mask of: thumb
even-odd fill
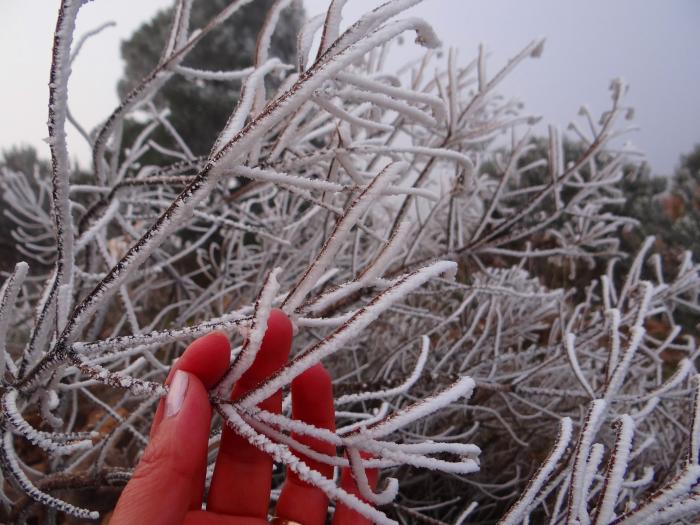
[[[183,370],[177,370],[172,379],[164,405],[164,415],[144,452],[142,457],[118,502],[109,525],[128,525],[146,523],[152,525],[165,524],[172,525],[181,523],[188,510],[199,510],[201,503],[201,494],[205,476],[207,451],[211,416],[211,409],[206,389],[198,377]]]

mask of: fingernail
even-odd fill
[[[168,393],[166,399],[166,417],[172,417],[178,414],[183,404],[188,386],[188,374],[180,370],[177,370],[170,384]]]

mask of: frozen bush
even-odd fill
[[[611,83],[612,106],[596,120],[585,107],[572,131],[583,146],[577,159],[564,163],[561,132],[550,126],[547,156],[525,164],[519,161],[534,148],[528,128],[536,119],[520,114],[520,104],[497,94],[498,84],[515,66],[542,53],[543,41],[533,41],[493,76],[486,75],[484,52],[464,65],[451,50],[442,58],[437,35],[423,19],[395,19],[419,0],[391,0],[341,31],[343,0],[332,0],[326,15],[309,19],[299,34],[297,64],[285,64],[267,52],[280,13],[291,1],[276,0],[258,37],[253,68],[216,72],[181,67],[182,60],[202,38],[248,2],[234,0],[203,28],[189,29],[190,0],[178,0],[169,40],[159,63],[98,128],[84,135],[93,152],[90,183],[72,181],[65,138],[73,31],[81,0],[61,1],[50,78],[49,136],[52,158],[52,183],[29,186],[21,173],[8,174],[3,209],[11,210],[28,263],[19,263],[0,292],[0,368],[3,372],[0,460],[8,484],[1,497],[8,517],[19,522],[33,513],[32,501],[83,519],[98,514],[52,495],[57,489],[95,489],[123,484],[147,439],[148,424],[169,366],[189,341],[216,328],[229,334],[235,343],[230,372],[210,394],[221,420],[309,481],[378,523],[536,522],[561,523],[665,523],[694,517],[700,509],[698,452],[700,432],[695,339],[675,325],[675,311],[698,311],[698,268],[688,256],[675,275],[667,275],[647,242],[623,276],[618,273],[620,227],[635,222],[615,214],[625,154],[608,146],[628,114],[621,80]],[[242,81],[242,95],[207,157],[195,157],[167,118],[148,102],[171,77],[182,74],[195,81]],[[333,371],[338,397],[338,429],[333,433],[256,409],[255,404],[321,359]],[[271,307],[281,307],[296,325],[295,353],[287,366],[238,402],[227,401],[227,389],[255,358]],[[348,456],[321,456],[322,460],[338,467],[380,466],[388,481],[378,493],[359,487],[370,505],[345,492],[293,457],[302,446],[286,432],[293,428],[344,448]],[[408,31],[428,50],[399,72],[383,70],[391,46]],[[541,269],[575,275],[583,268],[600,274],[586,286],[547,287]],[[149,123],[132,144],[122,142],[122,122],[134,113]],[[33,189],[51,194],[52,214],[37,213]],[[167,149],[150,138],[156,128],[164,128],[179,148]],[[140,158],[153,148],[173,163],[142,166]],[[530,185],[529,171],[547,167],[547,180]],[[26,458],[40,448],[49,460],[32,464]],[[37,273],[47,260],[56,261],[51,274]],[[212,433],[212,464],[220,433]],[[279,76],[276,91],[266,81]]]

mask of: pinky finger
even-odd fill
[[[295,419],[329,430],[335,430],[335,419],[332,384],[329,374],[321,364],[317,364],[298,376],[292,383],[292,411]],[[328,499],[322,490],[301,480],[295,472],[287,468],[287,478],[282,489],[276,510],[277,517],[295,522],[302,522],[306,525],[321,525],[325,523],[328,509]],[[336,456],[335,445],[309,437],[292,433],[292,437],[316,451],[331,456]],[[333,467],[300,455],[301,459],[312,469],[320,473],[329,479],[333,477]]]

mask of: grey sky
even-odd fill
[[[445,45],[458,48],[462,62],[470,61],[482,41],[491,52],[489,67],[492,72],[532,39],[543,35],[548,39],[542,59],[526,61],[502,86],[502,93],[522,99],[528,113],[542,115],[544,120],[564,127],[575,116],[581,104],[587,104],[596,115],[608,107],[608,81],[620,75],[631,85],[627,102],[637,110],[634,124],[643,128],[627,138],[646,154],[656,173],[671,173],[680,155],[700,141],[700,99],[697,94],[700,83],[700,0],[586,0],[427,0],[411,12],[431,22]],[[47,156],[49,148],[40,140],[46,136],[47,84],[52,33],[58,1],[52,0],[0,0],[0,131],[0,148],[23,142],[35,145]],[[169,5],[172,0],[97,0],[84,5],[78,21],[78,35],[110,19],[119,24],[94,38],[84,49],[74,67],[70,85],[71,111],[88,128],[105,118],[117,101],[115,84],[121,73],[118,43],[158,9]],[[378,4],[380,0],[350,0],[344,11],[349,21]],[[88,157],[88,149],[72,131],[69,136],[71,151],[83,163]],[[310,15],[322,11],[328,0],[304,0]],[[399,48],[394,64],[409,56],[413,46]]]

